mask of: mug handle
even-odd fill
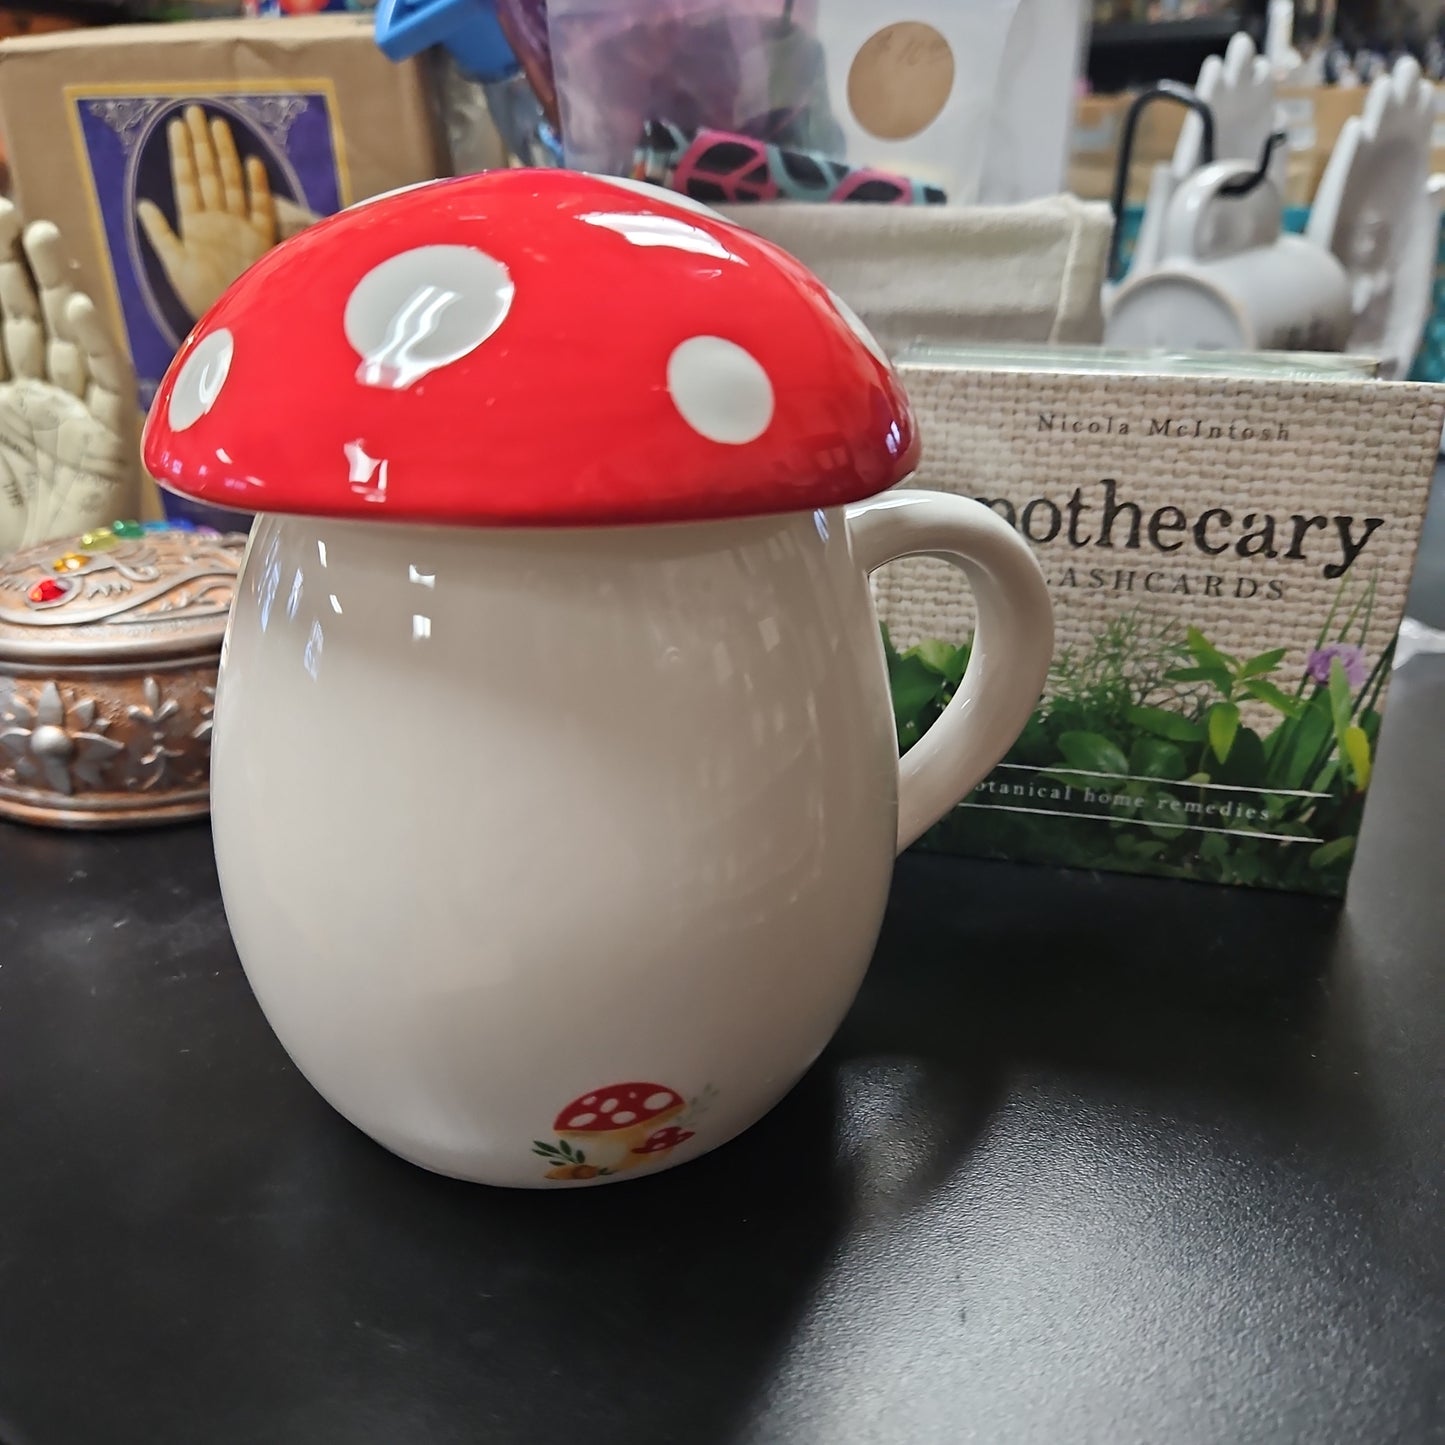
[[[975,598],[977,624],[967,670],[952,699],[926,734],[900,760],[898,852],[906,848],[955,806],[996,765],[1019,734],[1040,698],[1053,652],[1053,613],[1042,571],[1030,548],[998,514],[974,500],[939,492],[902,489],[845,508],[854,557],[866,574],[906,555],[936,556],[960,568],[967,576]]]

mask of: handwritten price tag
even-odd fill
[[[955,81],[955,58],[946,38],[935,28],[920,21],[901,21],[887,26],[873,34],[857,52],[848,75],[847,100],[854,117],[867,133],[883,140],[903,140],[918,134],[935,121],[949,99]]]

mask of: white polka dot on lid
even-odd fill
[[[626,1125],[634,1122],[637,1116],[632,1110],[620,1110],[613,1115],[613,1123],[617,1125]]]
[[[828,294],[836,310],[854,336],[868,349],[873,356],[887,367],[892,368],[891,360],[880,344],[853,309],[839,296],[830,290]]]
[[[667,1092],[655,1092],[647,1097],[644,1101],[644,1107],[650,1111],[658,1111],[674,1101],[674,1096]]]
[[[234,337],[227,328],[218,328],[200,340],[187,358],[175,380],[167,409],[167,422],[173,431],[182,431],[193,425],[213,407],[226,381],[234,355]]]
[[[568,1121],[567,1127],[575,1129],[584,1128],[593,1123],[597,1117],[596,1113],[586,1112],[575,1116]]]
[[[474,246],[437,244],[405,250],[376,265],[356,284],[346,303],[343,321],[346,338],[362,359],[357,375],[362,384],[400,389],[472,352],[501,326],[510,309],[516,289],[504,264]]]
[[[685,422],[702,437],[724,445],[742,445],[755,440],[766,431],[772,419],[775,401],[772,383],[762,365],[743,347],[718,336],[697,336],[681,343],[672,353],[667,363],[667,385],[672,401]]]
[[[617,1109],[619,1102],[617,1098],[610,1098],[603,1101],[601,1107],[601,1112],[605,1114],[610,1114]]]

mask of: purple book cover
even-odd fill
[[[228,214],[207,219],[184,215],[177,176],[201,173],[191,199],[194,210],[209,168],[213,177],[224,173],[232,156],[241,169],[236,179],[250,203],[261,173],[273,207],[276,225],[259,227],[274,242],[347,204],[347,188],[339,171],[333,104],[326,81],[317,81],[314,89],[201,94],[85,93],[78,86],[70,91],[78,142],[83,148],[93,189],[97,226],[113,277],[114,301],[137,375],[140,405],[147,408],[169,363],[197,319],[246,262],[218,267],[208,285],[183,278],[175,254],[205,244],[206,227],[246,225]],[[183,124],[199,110],[199,146],[188,143],[193,130],[179,138],[187,153],[177,169],[175,121]],[[238,255],[256,259],[268,243],[247,232]],[[192,507],[166,495],[167,509],[192,515]],[[177,243],[169,259],[164,253],[168,237]]]

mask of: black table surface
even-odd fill
[[[713,1156],[648,1180],[568,1194],[509,1193],[438,1179],[390,1157],[330,1111],[291,1067],[254,1004],[228,939],[204,826],[128,836],[69,836],[0,825],[0,1441],[13,1445],[722,1445],[925,1442],[1154,1445],[1443,1440],[1445,1085],[1444,657],[1417,657],[1397,675],[1362,849],[1348,902],[916,856],[901,861],[885,932],[864,991],[829,1052],[771,1117]]]

